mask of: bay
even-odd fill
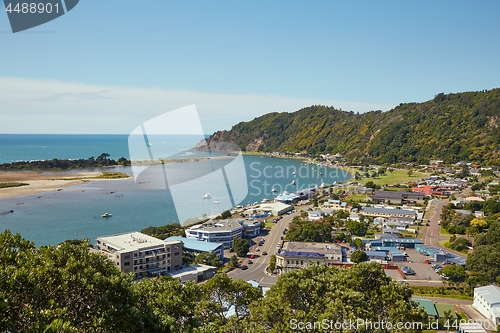
[[[195,189],[177,194],[175,206],[170,191],[163,189],[152,189],[137,183],[133,179],[117,180],[95,181],[75,186],[56,192],[48,192],[12,198],[0,199],[0,211],[15,210],[12,214],[0,215],[0,230],[9,229],[36,243],[36,246],[57,244],[67,239],[78,239],[87,238],[93,243],[98,236],[134,231],[138,231],[148,226],[158,226],[179,222],[178,209],[188,210],[192,217],[221,213],[221,205],[215,204],[217,193],[213,192],[211,200],[204,200]],[[247,195],[243,198],[235,198],[234,204],[245,205],[261,201],[266,198],[271,200],[282,191],[292,192],[311,187],[331,184],[336,181],[345,182],[351,176],[339,169],[322,167],[295,159],[274,158],[255,155],[242,155],[246,172]],[[107,151],[114,159],[124,156],[128,149],[126,135],[100,137],[87,140],[89,136],[55,136],[38,138],[19,135],[17,141],[9,137],[10,143],[2,142],[2,153],[10,151],[8,159],[12,159],[14,155],[11,151],[16,150],[16,160],[42,159],[45,153],[40,153],[44,148],[35,149],[23,146],[45,146],[52,154],[57,150],[49,150],[50,144],[67,151],[56,156],[72,154],[73,158],[88,158],[91,151],[98,151],[91,157]],[[133,173],[131,167],[116,167],[105,170]],[[187,168],[185,163],[168,165],[169,170]],[[106,212],[113,214],[112,218],[102,218],[101,215]],[[90,170],[73,170],[69,172],[96,171]],[[220,201],[226,200],[220,195]],[[201,164],[209,162],[192,162]],[[290,184],[295,179],[295,185]]]

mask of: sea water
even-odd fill
[[[15,212],[0,216],[0,230],[9,229],[13,232],[18,232],[25,238],[35,242],[37,246],[57,244],[67,239],[79,239],[86,238],[94,242],[96,237],[124,232],[139,231],[148,226],[158,226],[179,222],[177,211],[169,191],[162,189],[151,189],[140,185],[133,179],[94,181],[84,184],[66,188],[62,191],[48,192],[11,198],[0,199],[0,212],[13,210]],[[321,167],[295,159],[274,158],[254,155],[243,155],[248,193],[245,198],[235,198],[235,205],[246,205],[267,199],[271,200],[282,191],[292,192],[324,184],[329,185],[336,181],[345,181],[351,176],[338,169]],[[0,163],[8,163],[13,161],[61,158],[87,158],[91,156],[97,157],[103,152],[110,154],[110,158],[128,157],[127,135],[0,135]],[[192,217],[202,217],[203,213],[218,214],[222,211],[219,205],[214,203],[217,199],[217,193],[213,192],[210,200],[204,199],[194,191],[184,191],[178,199],[192,212]],[[118,171],[133,174],[131,167],[121,167],[106,168],[106,171]],[[185,163],[168,165],[169,170],[181,169],[186,167]],[[104,218],[100,215],[106,212],[113,214],[112,218]],[[96,171],[95,169],[69,171],[69,172]],[[206,161],[196,163],[210,163]]]

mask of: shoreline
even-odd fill
[[[37,194],[41,193],[68,190],[77,185],[81,185],[93,181],[99,181],[116,180],[129,179],[132,177],[115,179],[98,178],[104,171],[81,172],[77,173],[70,173],[63,171],[49,171],[45,172],[35,171],[2,171],[0,174],[0,183],[18,182],[23,183],[28,183],[29,185],[14,187],[0,189],[0,199],[18,197],[33,194]]]

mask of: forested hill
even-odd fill
[[[500,165],[500,87],[489,91],[446,94],[440,93],[433,99],[423,103],[403,103],[388,112],[372,111],[360,114],[338,110],[332,107],[316,106],[307,107],[292,113],[270,113],[248,122],[241,122],[228,131],[220,131],[213,134],[209,140],[219,142],[233,142],[239,145],[243,151],[279,152],[305,152],[313,154],[328,153],[340,153],[354,162],[368,161],[382,163],[409,162],[426,163],[431,159],[442,159],[446,164],[463,160],[493,165]]]

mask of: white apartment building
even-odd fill
[[[139,232],[129,232],[108,236],[98,237],[96,242],[97,250],[113,262],[123,273],[135,273],[136,277],[141,278],[156,275],[165,275],[168,273],[182,268],[182,241],[172,241],[166,242]]]

